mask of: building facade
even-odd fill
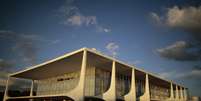
[[[4,101],[17,101],[15,100],[23,101],[21,100],[30,101],[56,101],[54,100],[63,101],[117,101],[115,100],[124,101],[188,101],[188,89],[183,86],[162,78],[153,74],[137,68],[134,66],[129,65],[116,59],[112,58],[94,50],[86,48],[83,48],[76,51],[66,54],[62,56],[38,65],[29,68],[9,75],[4,96]],[[10,96],[9,91],[10,85],[16,83],[11,83],[13,79],[20,79],[27,80],[31,81],[29,95],[15,96]]]

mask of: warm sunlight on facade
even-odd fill
[[[36,101],[50,101],[54,100],[71,101],[109,101],[147,101],[188,101],[188,89],[185,87],[168,80],[166,80],[158,76],[153,74],[137,68],[115,59],[107,56],[95,50],[86,48],[80,49],[62,56],[46,62],[18,72],[10,74],[6,85],[6,89],[3,101],[29,100]],[[31,81],[30,86],[29,95],[15,96],[10,95],[9,88],[10,86],[15,85],[14,81],[18,80],[20,79],[27,80]]]

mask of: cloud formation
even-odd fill
[[[192,7],[187,7],[179,8],[178,6],[174,6],[174,7],[168,9],[166,13],[164,14],[166,15],[161,15],[161,16],[154,12],[151,13],[152,18],[155,20],[157,21],[155,22],[161,23],[173,28],[178,28],[183,29],[190,32],[195,33],[201,33],[201,5],[200,7],[196,7],[190,6]]]
[[[3,60],[5,59],[0,59],[0,71],[7,72],[13,71],[12,70],[12,68],[13,66],[15,64],[9,61]]]
[[[184,30],[185,31],[189,32],[196,40],[201,42],[201,5],[200,7],[196,7],[190,6],[192,7],[186,7],[180,8],[177,6],[175,6],[171,8],[168,8],[167,12],[163,15],[160,15],[154,12],[151,12],[151,16],[157,23],[165,25],[171,28]]]
[[[0,57],[0,86],[2,86],[5,84],[7,77],[8,73],[14,72],[16,70],[16,66],[17,62],[23,61],[24,64],[34,65],[37,61],[37,54],[39,50],[38,44],[39,45],[40,43],[40,45],[45,43],[50,44],[55,44],[60,42],[60,40],[51,40],[45,39],[38,35],[34,34],[29,34],[17,33],[12,31],[6,30],[0,30],[0,41],[4,43],[5,42],[11,45],[7,47],[10,51],[10,52],[15,54],[13,55],[17,55],[11,59],[2,59],[4,58]],[[2,46],[5,44],[1,44],[0,46]]]
[[[96,17],[97,16],[87,16],[77,15],[73,15],[75,16],[70,16],[72,17],[68,18],[66,24],[70,24],[74,26],[80,26],[85,25],[86,26],[93,25],[97,24]]]
[[[59,10],[62,14],[65,20],[63,22],[64,25],[67,25],[79,27],[83,26],[88,27],[95,27],[96,31],[100,32],[104,32],[107,33],[111,31],[111,29],[107,28],[104,27],[99,24],[97,20],[97,17],[93,15],[91,16],[92,15],[88,15],[90,16],[82,14],[77,6],[73,5],[74,0],[67,0],[66,2]]]
[[[6,83],[6,81],[8,73],[11,73],[13,70],[13,68],[15,64],[13,62],[6,60],[0,58],[0,86],[4,86]],[[1,88],[0,90],[1,92]]]
[[[109,42],[106,46],[106,49],[114,56],[118,55],[117,54],[118,48],[119,50],[119,45],[115,44],[117,43],[112,42],[110,44]]]
[[[12,49],[13,52],[17,52],[20,57],[22,57],[23,60],[32,64],[36,63],[36,59],[37,47],[35,42],[37,42],[41,40],[41,38],[39,36],[35,35],[31,35],[21,34],[10,31],[5,31],[1,30],[0,33],[0,38],[9,41],[7,42],[12,42],[13,45],[11,49]]]
[[[187,71],[182,71],[184,72],[178,71],[171,71],[159,73],[160,76],[164,78],[168,78],[181,79],[189,79],[193,80],[191,79],[196,80],[194,79],[199,80],[200,80],[201,76],[201,67],[199,66],[194,66],[194,67]]]
[[[55,44],[59,42],[59,40],[49,40],[41,37],[41,36],[34,34],[29,34],[17,33],[12,31],[6,30],[0,30],[0,40],[7,42],[5,43],[9,43],[13,44],[9,47],[7,48],[11,48],[9,49],[18,56],[25,62],[29,64],[35,64],[37,59],[36,56],[37,58],[37,53],[39,49],[38,45],[41,45],[41,43],[48,43]]]
[[[178,60],[183,61],[187,61],[200,60],[201,58],[201,5],[200,7],[196,7],[190,6],[192,7],[187,7],[179,8],[178,6],[174,6],[174,7],[168,9],[166,13],[164,15],[160,15],[156,13],[152,12],[151,15],[157,24],[161,24],[168,27],[173,29],[177,29],[185,31],[192,37],[191,42],[181,41],[176,42],[169,46],[164,47],[166,48],[157,49],[157,51],[160,55],[161,56],[170,59]]]
[[[164,48],[157,49],[157,54],[158,52],[160,56],[163,57],[170,59],[172,59],[182,61],[190,61],[199,60],[201,59],[201,55],[200,53],[201,53],[199,49],[193,45],[191,45],[191,44],[184,41],[178,41],[174,43],[168,46],[167,46]]]

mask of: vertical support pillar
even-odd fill
[[[183,89],[180,85],[180,100],[183,101],[184,100],[183,96],[184,98],[183,93]]]
[[[111,80],[109,89],[103,94],[103,99],[106,101],[116,101],[116,62],[114,61],[113,60],[112,65]]]
[[[145,83],[145,90],[144,94],[140,97],[140,101],[150,101],[151,100],[150,96],[149,83],[149,79],[148,74],[146,74]]]
[[[177,101],[179,100],[179,96],[178,87],[176,84],[176,93],[175,96],[176,94],[175,99]]]
[[[173,88],[173,84],[171,82],[171,86],[170,91],[171,89],[170,94],[170,98],[173,99],[174,99],[174,95]]]
[[[5,89],[3,101],[6,101],[8,99],[8,95],[9,83],[10,77],[8,77],[6,84],[6,88]]]
[[[125,100],[126,101],[136,101],[136,86],[135,82],[136,84],[135,79],[135,70],[133,67],[132,71],[131,80],[131,86],[130,90],[128,94],[124,96]]]
[[[184,101],[187,101],[188,96],[187,98],[187,92],[185,87],[184,89]]]
[[[84,49],[83,54],[81,68],[79,82],[77,86],[71,91],[66,94],[66,95],[70,97],[76,101],[84,101],[84,97],[85,87],[85,77],[86,79],[85,75],[86,77],[85,73],[86,75],[87,61],[87,51],[88,50]]]
[[[34,81],[33,79],[31,83],[30,96],[33,96],[34,85]]]
[[[31,83],[30,96],[33,96],[34,85],[34,81],[33,79]],[[33,101],[33,99],[28,100],[31,101]]]
[[[171,81],[170,86],[170,98],[169,98],[165,101],[174,101],[174,96],[173,83]]]

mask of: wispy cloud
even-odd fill
[[[12,70],[13,65],[14,67],[14,63],[10,61],[2,59],[0,59],[0,71],[7,72],[11,72]]]
[[[56,44],[60,42],[60,40],[50,40],[39,35],[35,34],[19,33],[7,30],[0,30],[0,40],[1,42],[5,42],[10,44],[9,47],[7,47],[11,52],[11,53],[15,55],[12,59],[5,59],[2,57],[0,57],[0,86],[2,86],[4,85],[7,78],[7,75],[12,72],[16,71],[16,65],[20,63],[18,62],[23,62],[24,64],[31,65],[35,64],[37,61],[37,54],[40,48],[39,49],[39,45],[44,44],[48,45],[51,44]]]
[[[133,61],[128,61],[127,63],[131,65],[136,66],[140,65],[144,62],[140,60],[135,60]]]
[[[162,18],[156,13],[155,12],[151,12],[150,15],[153,20],[155,23],[160,25],[162,22],[161,23]]]
[[[136,65],[138,64],[142,64],[142,61],[138,60],[136,60],[132,63]]]
[[[118,49],[119,51],[119,45],[113,42],[111,42],[107,44],[105,48],[114,56],[118,55],[117,54]]]
[[[80,12],[79,8],[73,4],[74,0],[67,0],[65,4],[62,6],[61,7],[59,10],[62,14],[62,16],[63,16],[65,20],[63,22],[64,25],[74,26],[77,27],[81,27],[83,26],[88,27],[95,28],[95,30],[99,32],[103,32],[107,33],[111,31],[111,29],[104,27],[101,25],[99,23],[96,16],[92,15],[86,15]]]
[[[58,43],[58,39],[56,43],[55,40],[51,40],[44,38],[41,36],[35,34],[31,34],[17,33],[12,31],[6,30],[0,30],[0,39],[6,41],[8,43],[12,43],[12,46],[10,48],[13,52],[17,54],[20,58],[26,62],[31,64],[35,64],[36,63],[36,59],[37,53],[39,49],[38,45],[40,44],[41,46],[41,43],[45,43],[49,44],[49,43],[53,44]]]
[[[36,60],[37,47],[35,42],[38,42],[40,39],[41,38],[35,35],[29,35],[21,34],[10,31],[0,31],[0,35],[1,39],[6,39],[8,43],[10,41],[14,42],[13,43],[13,46],[11,47],[13,51],[14,52],[18,52],[18,54],[21,58],[22,56],[22,59],[26,60],[26,62],[31,62],[29,63],[33,64],[37,61]]]
[[[65,24],[69,24],[75,26],[80,26],[85,25],[86,26],[93,25],[97,24],[96,17],[97,16],[87,16],[77,15],[73,15],[75,16],[70,16],[72,17],[68,18],[66,22],[63,23]]]
[[[14,62],[8,61],[10,60],[5,60],[0,58],[0,86],[4,86],[6,83],[6,81],[8,73],[11,73],[14,69],[14,64],[15,66]],[[1,88],[0,91],[2,90]]]

